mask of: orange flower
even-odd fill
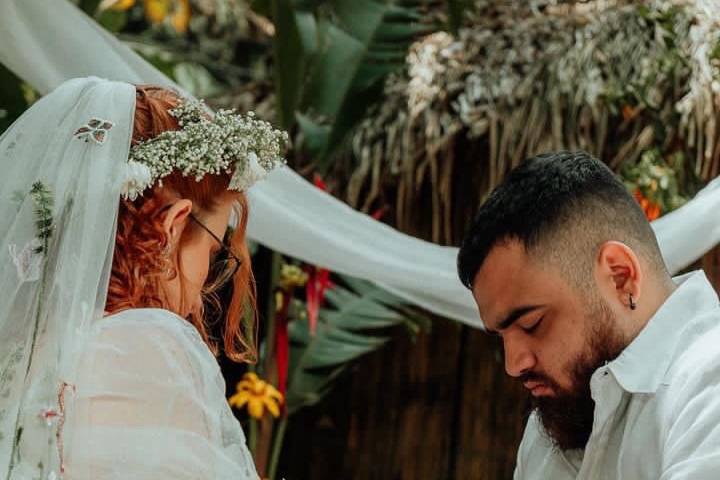
[[[640,190],[636,189],[633,195],[640,205],[648,220],[652,221],[660,217],[661,211],[659,204],[652,202],[644,196]]]
[[[623,118],[625,121],[633,119],[638,114],[639,110],[637,107],[633,107],[627,104],[625,104],[622,108],[622,114]]]

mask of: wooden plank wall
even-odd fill
[[[424,335],[414,344],[404,334],[388,347],[367,357],[323,405],[303,413],[290,424],[283,458],[290,460],[281,469],[287,480],[318,479],[416,480],[467,479],[511,479],[516,449],[519,442],[527,408],[527,396],[519,385],[506,376],[503,369],[501,347],[497,340],[473,329],[445,320],[437,320],[430,334]]]

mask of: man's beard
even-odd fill
[[[555,396],[533,397],[533,406],[539,417],[546,433],[557,448],[561,450],[584,449],[592,431],[595,405],[591,397],[590,380],[594,372],[604,364],[616,358],[627,345],[627,342],[616,329],[615,317],[607,305],[599,297],[587,312],[585,320],[590,327],[585,349],[570,364],[569,371],[572,384],[570,390],[560,388],[557,383],[543,375],[530,373],[522,377],[522,381],[541,381],[553,389]]]

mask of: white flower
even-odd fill
[[[125,178],[121,188],[121,195],[126,198],[132,201],[136,199],[145,189],[151,186],[153,182],[153,178],[151,170],[144,164],[130,160],[126,163]]]
[[[131,148],[129,157],[130,161],[142,164],[149,169],[151,181],[140,183],[137,189],[128,184],[126,198],[139,194],[146,186],[158,182],[175,171],[199,181],[207,174],[220,174],[234,170],[234,174],[229,186],[229,190],[245,190],[256,181],[265,177],[268,171],[285,163],[281,156],[289,140],[287,133],[274,128],[267,122],[256,119],[252,111],[245,115],[236,114],[233,110],[218,110],[213,116],[209,115],[203,103],[195,100],[184,100],[179,106],[169,111],[178,121],[182,128],[178,130],[166,131]]]
[[[17,270],[18,277],[21,283],[28,282],[33,282],[39,280],[40,276],[43,257],[42,253],[36,252],[42,245],[40,239],[36,237],[29,241],[20,251],[15,243],[8,246],[9,251]]]
[[[243,169],[237,167],[230,183],[230,189],[238,191],[246,191],[255,183],[267,177],[268,171],[259,163],[257,155],[253,152],[249,152],[246,164]]]

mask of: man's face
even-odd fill
[[[616,329],[616,318],[597,290],[580,292],[564,279],[559,268],[542,263],[528,255],[518,241],[509,241],[493,248],[476,276],[473,286],[473,293],[486,328],[502,338],[505,354],[505,367],[508,374],[519,379],[529,391],[546,432],[560,449],[584,448],[592,428],[594,404],[590,396],[589,380],[593,372],[605,362],[614,359],[627,345]]]

